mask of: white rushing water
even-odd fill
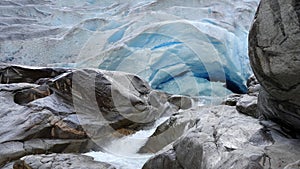
[[[91,152],[84,154],[93,157],[96,161],[105,162],[114,165],[116,168],[121,169],[140,169],[148,159],[154,155],[155,154],[139,154],[137,153],[142,146],[146,143],[148,139],[155,131],[157,127],[168,119],[168,117],[164,117],[159,119],[158,119],[152,128],[148,130],[143,130],[139,131],[134,134],[117,139],[111,142],[108,146],[107,146],[103,148],[107,151],[105,152]]]

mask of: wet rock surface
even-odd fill
[[[300,24],[298,19],[300,15],[299,8],[299,1],[295,1],[273,0],[275,1],[262,0],[258,9],[256,15],[252,28],[249,35],[249,52],[251,65],[256,76],[262,87],[262,92],[260,92],[258,103],[258,110],[265,118],[273,120],[286,127],[300,132],[300,80],[299,76],[300,72],[300,56],[299,52],[300,36],[299,32]]]
[[[0,86],[0,157],[0,166],[29,154],[54,153],[81,153],[93,150],[100,150],[99,144],[109,140],[110,136],[118,133],[118,138],[124,135],[117,130],[128,130],[133,131],[144,125],[151,123],[168,110],[167,105],[167,97],[162,93],[154,91],[142,80],[138,77],[131,74],[116,72],[111,72],[91,69],[77,70],[49,68],[35,68],[10,65],[0,65],[0,76],[2,80]]]
[[[65,155],[60,153],[82,153],[92,150],[101,150],[101,145],[113,139],[132,134],[144,127],[148,127],[161,115],[170,116],[168,120],[160,125],[138,153],[158,153],[144,165],[144,169],[172,168],[176,169],[221,168],[290,168],[298,165],[300,153],[300,142],[297,135],[291,130],[270,121],[259,121],[256,109],[257,95],[257,90],[250,91],[251,87],[259,85],[254,77],[249,82],[248,94],[230,96],[224,103],[229,105],[211,106],[213,105],[201,106],[193,105],[194,99],[186,96],[174,96],[159,92],[151,89],[148,84],[137,76],[126,73],[89,69],[46,69],[50,74],[27,79],[28,69],[32,74],[45,71],[45,68],[33,68],[10,65],[3,65],[0,70],[2,79],[5,79],[0,86],[0,98],[1,102],[0,119],[0,165],[5,168],[21,167],[26,168],[42,168],[48,165],[59,167],[77,167],[77,163],[70,163],[66,162],[75,158],[93,167],[113,167],[105,164],[100,164],[84,157]],[[15,69],[22,73],[12,76],[10,71]],[[39,160],[48,159],[52,157],[50,161],[39,164]],[[28,156],[28,155],[58,153],[58,154]],[[7,79],[19,76],[11,81]],[[54,74],[57,70],[61,73]],[[61,159],[66,159],[62,163]]]
[[[193,107],[186,110],[182,110],[177,113],[172,115],[168,121],[159,126],[154,134],[145,145],[149,147],[156,147],[160,144],[168,146],[161,150],[143,166],[143,169],[152,169],[157,168],[166,169],[170,167],[177,169],[192,169],[207,168],[211,169],[244,168],[278,169],[294,167],[297,168],[300,152],[300,141],[294,131],[277,124],[271,121],[261,119],[259,111],[257,110],[258,90],[253,90],[261,87],[255,76],[251,76],[247,82],[248,90],[247,94],[237,94],[229,95],[223,102],[224,105],[216,106]],[[184,131],[178,139],[169,139],[173,136],[180,133],[180,127],[173,124],[187,124]],[[172,134],[167,135],[168,131],[175,128]]]
[[[173,115],[168,119],[168,120],[161,124],[149,138],[147,142],[145,144],[139,151],[139,153],[156,153],[162,149],[166,146],[173,142],[181,136],[189,129],[195,126],[198,120],[197,118],[193,118],[189,113],[177,113]]]

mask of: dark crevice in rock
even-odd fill
[[[300,30],[300,1],[298,0],[293,0],[292,5],[294,9],[294,10],[296,13],[298,18],[298,22],[299,28]]]
[[[300,82],[292,86],[287,89],[281,89],[282,91],[289,92],[293,90],[297,89],[298,86],[300,86]]]
[[[237,150],[234,148],[232,148],[225,146],[224,147],[227,152],[231,152]]]
[[[68,71],[68,69],[54,68],[36,68],[36,69],[24,67],[21,66],[0,64],[0,83],[4,84],[17,83],[34,83],[43,78],[52,78],[57,76],[67,71]]]
[[[276,133],[282,137],[290,139],[300,138],[298,135],[298,137],[296,136],[297,134],[293,131],[282,126],[279,126],[278,124],[279,122],[276,123],[276,119],[275,122],[273,119],[273,121],[262,119],[260,122],[261,125],[264,126],[264,130],[267,130],[269,135],[270,133],[268,132],[272,130],[271,129],[274,131],[276,131]]]
[[[259,30],[258,24],[259,26],[259,21],[257,20],[255,20],[252,26],[252,28],[249,33],[249,55],[253,56],[252,57],[252,59],[250,59],[250,62],[253,68],[255,66],[256,69],[253,69],[253,71],[255,75],[259,81],[263,79],[260,79],[259,72],[263,71],[262,70],[262,66],[259,60],[258,51],[258,40],[256,35],[258,34],[258,28]],[[258,15],[260,8],[258,8],[256,15]],[[261,7],[261,4],[260,5]]]
[[[214,140],[213,141],[214,145],[215,143],[216,148],[220,147],[218,145],[218,141],[220,137],[218,136],[218,132],[215,126],[211,126],[213,127],[213,131],[212,135]]]
[[[263,159],[262,164],[264,166],[269,166],[270,169],[272,168],[271,165],[272,167],[271,163],[271,159],[265,152],[262,157],[262,161]]]
[[[15,91],[14,98],[14,102],[20,105],[25,105],[35,100],[46,97],[54,93],[53,92],[53,91],[46,86],[38,86],[40,87],[26,89],[20,90],[16,92]]]
[[[22,140],[27,141],[32,139],[43,138],[50,138],[48,139],[52,138],[51,133],[51,131],[52,127],[48,127],[46,128],[45,128],[36,133],[34,133],[30,135],[29,135]],[[28,132],[30,129],[27,129]]]
[[[279,45],[281,45],[289,39],[289,36],[287,34],[279,43]]]
[[[299,132],[299,125],[300,117],[299,112],[298,114],[300,108],[299,106],[289,102],[290,101],[284,101],[278,100],[275,98],[271,96],[266,91],[262,89],[259,96],[258,101],[258,111],[260,111],[265,118],[273,121],[280,125],[284,128],[288,129],[291,132],[286,132],[289,134],[293,137],[297,137],[297,136]]]
[[[147,86],[146,83],[141,83],[142,79],[141,81],[140,77],[136,76],[131,76],[133,77],[129,77],[131,78],[131,82],[135,89],[142,95],[149,94],[150,92],[150,86]]]
[[[275,17],[274,23],[275,21],[274,25],[279,25],[281,31],[284,37],[285,36],[286,36],[285,30],[284,26],[282,22],[282,19],[280,11],[281,11],[280,9],[280,5],[278,1],[279,0],[272,0],[274,1],[270,1],[270,4],[269,2],[272,12],[273,10],[274,19]]]
[[[297,139],[300,138],[299,136],[300,136],[297,130],[291,130],[293,127],[293,125],[288,125],[286,121],[280,119],[275,117],[274,118],[270,117],[267,118],[267,119],[272,121],[280,125],[281,125],[280,131],[279,131],[282,135],[283,136],[287,138]]]

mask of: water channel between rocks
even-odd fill
[[[134,134],[117,139],[111,142],[108,146],[104,147],[103,147],[106,152],[91,152],[84,154],[89,156],[94,157],[95,160],[112,164],[119,169],[137,169],[142,168],[142,167],[146,161],[154,155],[155,154],[141,154],[137,153],[142,146],[146,143],[148,139],[155,131],[157,127],[168,119],[168,117],[162,117],[156,121],[152,128],[147,130],[141,130],[137,132]]]

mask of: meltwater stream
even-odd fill
[[[149,158],[153,156],[153,154],[139,154],[137,153],[142,146],[146,143],[148,139],[155,131],[157,127],[168,119],[168,117],[162,117],[156,121],[154,125],[151,129],[147,130],[143,130],[139,131],[134,134],[112,141],[108,146],[107,146],[103,148],[107,151],[105,152],[91,152],[84,154],[93,157],[96,161],[105,162],[111,164],[117,168],[118,169],[140,169]]]

